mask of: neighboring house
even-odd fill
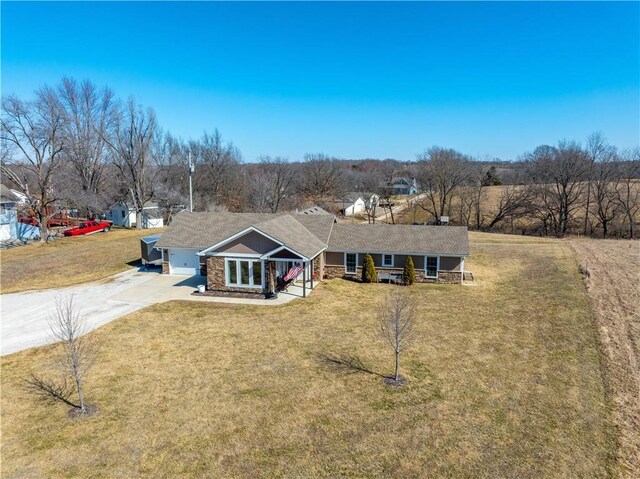
[[[391,181],[386,183],[386,187],[390,194],[395,195],[411,195],[417,193],[417,183],[415,177],[394,177]]]
[[[110,210],[111,220],[115,226],[130,227],[136,227],[136,213],[134,208],[125,202],[121,202],[112,206]],[[143,228],[159,228],[163,226],[163,219],[158,205],[152,202],[148,202],[144,205],[142,214]]]
[[[379,202],[379,197],[377,194],[368,192],[361,193],[355,192],[350,192],[334,202],[336,210],[341,214],[345,216],[351,216],[356,214],[363,213],[368,209],[370,209],[374,206],[378,206]]]
[[[9,190],[11,194],[16,200],[16,204],[19,206],[23,206],[28,204],[29,202],[27,196],[23,193],[17,190],[13,189],[9,189]]]
[[[366,211],[366,203],[363,197],[358,193],[353,192],[346,194],[342,197],[335,200],[334,205],[335,211],[337,211],[344,216],[352,216]]]
[[[162,270],[166,274],[206,275],[206,288],[212,293],[222,295],[245,293],[261,296],[276,291],[280,279],[295,266],[301,266],[298,278],[303,280],[303,287],[306,295],[306,282],[326,278],[351,277],[359,278],[365,254],[370,253],[379,272],[401,273],[407,256],[413,257],[417,282],[438,283],[461,283],[464,272],[464,260],[469,254],[467,227],[449,227],[373,224],[337,224],[332,215],[224,213],[193,213],[185,211],[177,214],[155,245],[162,251]]]
[[[17,206],[23,204],[23,195],[3,185],[0,185],[0,242],[9,242],[17,240],[25,241],[39,238],[39,227],[22,223],[18,221]]]
[[[363,193],[362,194],[362,198],[364,199],[365,203],[365,207],[367,210],[372,209],[378,206],[380,200],[379,196],[375,193],[367,192]]]
[[[5,242],[17,239],[17,219],[16,200],[11,193],[10,189],[0,184],[0,241]]]

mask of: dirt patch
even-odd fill
[[[581,273],[595,312],[603,365],[604,379],[613,407],[613,416],[617,433],[617,456],[618,472],[621,477],[635,477],[640,468],[640,265],[640,241],[628,241],[576,239],[570,241],[578,259]]]
[[[88,418],[97,415],[99,411],[96,404],[87,404],[84,411],[82,411],[76,407],[70,409],[67,414],[67,418],[74,420],[80,420]]]
[[[383,381],[384,381],[385,385],[392,387],[400,387],[404,386],[408,383],[407,382],[405,378],[401,376],[399,376],[397,380],[395,378],[391,377],[385,377]]]

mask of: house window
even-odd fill
[[[229,286],[252,287],[262,287],[262,264],[258,261],[227,259],[226,262],[226,285]]]
[[[237,265],[236,261],[228,261],[227,264],[227,283],[230,284],[237,284]]]
[[[253,265],[253,270],[252,274],[253,282],[254,285],[258,284],[261,285],[262,283],[262,264],[258,262],[254,262]]]
[[[393,267],[393,255],[391,254],[383,254],[383,266],[392,267]]]
[[[126,214],[124,210],[121,211],[122,217],[122,218],[126,218],[125,217]]]
[[[426,277],[437,278],[438,276],[438,257],[432,256],[427,256],[426,259]]]
[[[357,253],[346,253],[345,256],[345,272],[348,274],[356,274],[357,272]]]

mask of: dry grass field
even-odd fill
[[[138,238],[162,231],[161,229],[136,231],[116,228],[107,233],[100,233],[87,236],[62,238],[52,241],[47,244],[35,243],[0,251],[0,293],[7,293],[28,290],[67,286],[100,279],[125,270],[134,262],[140,258],[140,248]]]
[[[602,378],[592,309],[569,242],[472,233],[472,257],[467,264],[478,280],[471,285],[416,285],[409,290],[420,303],[416,345],[401,359],[401,370],[409,385],[395,389],[384,385],[381,376],[392,371],[392,354],[378,335],[375,314],[381,295],[397,286],[360,284],[338,280],[323,282],[310,298],[275,307],[178,302],[156,305],[109,324],[91,333],[102,348],[85,390],[89,401],[98,405],[99,415],[79,421],[67,420],[67,406],[44,404],[24,391],[22,384],[31,371],[48,372],[56,346],[36,348],[2,358],[2,477],[296,477],[481,477],[486,478],[611,477],[616,444]],[[358,357],[373,373],[343,370],[324,357]]]
[[[614,418],[618,440],[617,462],[620,477],[636,478],[640,469],[640,241],[628,241],[572,239],[571,244],[584,271],[588,271],[585,282],[595,310],[604,364],[606,384],[614,403]]]

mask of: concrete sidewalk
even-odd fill
[[[162,275],[157,272],[141,271],[134,269],[107,278],[97,282],[61,288],[0,295],[0,354],[6,355],[32,347],[52,343],[49,333],[48,317],[54,309],[55,298],[73,296],[78,311],[86,317],[88,329],[92,330],[102,325],[150,305],[172,300],[180,300],[273,306],[286,303],[296,298],[296,294],[281,294],[274,300],[195,296],[191,294],[198,285],[206,281],[204,277],[194,276]]]

